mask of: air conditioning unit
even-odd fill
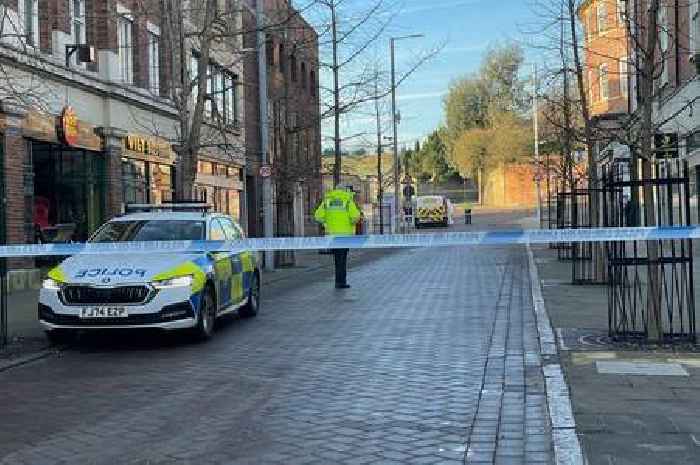
[[[92,63],[96,62],[96,56],[95,47],[88,45],[81,44],[78,48],[78,61],[82,63]]]

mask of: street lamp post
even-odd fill
[[[398,152],[398,136],[396,104],[396,90],[397,86],[396,82],[395,65],[395,42],[400,40],[425,37],[422,33],[397,37],[391,37],[390,42],[391,68],[391,84],[392,106],[393,140],[393,151],[394,158],[393,162],[394,180],[394,213],[396,217],[397,226],[402,225],[402,215],[399,214],[400,180]]]

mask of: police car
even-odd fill
[[[165,330],[190,330],[200,339],[211,338],[217,317],[236,312],[242,317],[253,317],[259,312],[260,274],[255,253],[179,253],[78,255],[68,258],[50,271],[40,290],[38,317],[48,336],[53,342],[64,341],[77,330],[96,329],[153,328]],[[112,243],[134,241],[210,240],[239,240],[245,236],[238,224],[228,216],[208,212],[208,208],[193,204],[153,205],[130,206],[125,215],[112,219],[99,228],[89,241],[95,243]]]

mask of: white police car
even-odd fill
[[[254,317],[259,309],[260,275],[255,254],[251,252],[233,253],[171,253],[137,254],[117,253],[106,255],[78,255],[68,258],[50,271],[40,290],[38,318],[52,341],[63,341],[76,330],[95,329],[152,328],[167,330],[189,329],[202,339],[211,337],[217,317],[235,312],[244,317]],[[244,237],[242,230],[229,216],[201,211],[182,211],[195,205],[176,205],[142,206],[146,210],[115,218],[104,224],[89,241],[95,243],[112,243],[134,241],[211,240],[238,240]]]

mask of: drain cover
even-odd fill
[[[679,364],[675,363],[634,362],[620,361],[596,361],[596,366],[598,373],[603,374],[633,375],[654,376],[690,376],[685,368]]]

